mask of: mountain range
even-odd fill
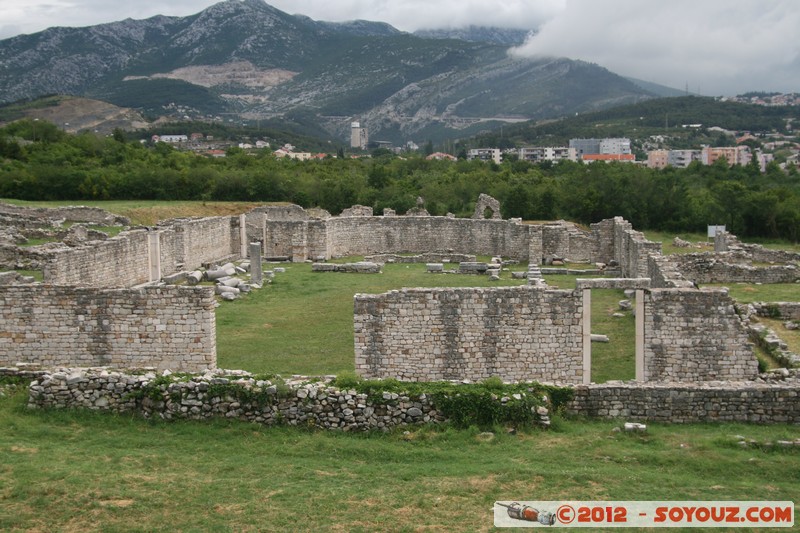
[[[525,39],[521,31],[483,28],[408,34],[381,22],[359,21],[331,23],[285,13],[259,0],[225,0],[189,17],[158,16],[143,20],[128,20],[82,28],[55,27],[30,35],[22,35],[0,41],[0,105],[56,93],[87,97],[138,110],[151,119],[168,114],[187,117],[256,120],[295,114],[311,115],[328,131],[346,140],[351,121],[358,120],[369,128],[371,138],[397,142],[466,136],[510,122],[555,118],[658,97],[658,89],[617,75],[597,65],[564,58],[516,58],[507,49]]]

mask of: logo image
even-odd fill
[[[508,505],[498,502],[494,502],[498,505],[506,508],[509,517],[513,519],[534,522],[544,525],[552,525],[555,523],[556,517],[553,513],[546,511],[541,511],[535,508],[515,502]]]

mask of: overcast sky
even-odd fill
[[[384,21],[406,32],[426,28],[490,25],[529,29],[539,28],[541,32],[514,53],[522,55],[563,56],[597,63],[617,73],[659,83],[705,95],[730,95],[752,90],[800,92],[800,0],[392,0],[270,0],[270,4],[286,12],[303,14],[317,20],[338,21],[360,19]],[[0,0],[0,38],[40,31],[51,26],[85,26],[131,18],[140,19],[158,14],[181,16],[193,14],[217,2],[213,0],[139,0],[135,2],[117,2],[106,0]]]

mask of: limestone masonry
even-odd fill
[[[580,383],[583,377],[582,332],[583,311],[582,300],[569,291],[541,290],[528,287],[489,289],[406,289],[378,295],[355,295],[355,322],[356,371],[364,377],[375,378],[395,377],[402,380],[421,381],[460,379],[479,380],[494,376],[510,381],[536,380],[566,383]]]
[[[97,289],[36,285],[0,286],[0,365],[11,366],[20,361],[50,367],[70,365],[77,366],[113,366],[119,368],[154,366],[164,369],[195,371],[216,367],[216,330],[212,288],[151,287],[139,289]]]
[[[478,380],[496,376],[508,381],[544,381],[577,386],[572,411],[599,416],[633,416],[651,420],[696,420],[797,421],[797,384],[759,384],[751,339],[765,334],[745,323],[755,315],[798,321],[798,302],[750,305],[753,311],[739,312],[725,290],[699,290],[698,283],[795,283],[800,281],[800,254],[743,244],[730,234],[717,232],[713,252],[663,256],[660,243],[651,242],[620,217],[599,221],[587,230],[563,221],[535,225],[501,218],[499,202],[482,194],[472,219],[428,215],[420,198],[416,208],[399,217],[392,209],[377,217],[369,206],[354,206],[335,217],[322,210],[307,210],[295,205],[262,206],[240,216],[176,219],[154,227],[129,229],[112,238],[80,224],[64,229],[63,220],[105,226],[129,222],[92,208],[27,209],[0,204],[0,269],[42,269],[44,284],[12,272],[0,275],[0,365],[34,363],[49,367],[65,366],[166,369],[197,372],[216,367],[215,297],[211,288],[173,286],[177,279],[198,283],[204,274],[197,269],[257,255],[259,259],[315,263],[314,271],[378,272],[383,262],[425,262],[429,272],[445,272],[444,263],[458,262],[460,267],[447,270],[497,276],[503,263],[528,262],[528,286],[469,289],[407,289],[354,297],[355,368],[362,376],[396,378],[409,381]],[[400,398],[401,410],[383,413],[351,394],[336,396],[336,405],[292,401],[267,413],[250,411],[231,400],[209,404],[181,383],[181,403],[137,406],[163,417],[203,417],[207,412],[264,422],[275,416],[327,427],[362,428],[439,419],[434,407],[420,399]],[[583,386],[591,381],[591,290],[610,287],[630,290],[636,318],[636,384]],[[68,395],[79,405],[113,409],[129,400],[100,391],[136,389],[136,379],[104,370],[84,375],[55,373],[32,389],[33,405],[60,405]],[[579,280],[575,291],[548,289],[538,266],[565,262],[595,263],[586,277],[603,273],[604,278]],[[373,263],[336,264],[325,261],[346,256],[369,256]],[[333,397],[333,393],[298,387],[298,399]],[[22,248],[19,243],[56,234],[61,242]],[[494,257],[492,264],[475,262],[475,254]],[[214,384],[193,382],[198,390]]]

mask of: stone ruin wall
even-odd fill
[[[354,320],[356,361],[356,372],[365,377],[374,378],[390,377],[411,381],[423,381],[457,379],[481,380],[493,376],[512,381],[532,380],[567,383],[580,383],[583,377],[583,299],[573,291],[544,290],[527,287],[510,287],[489,289],[406,289],[378,295],[356,295]]]
[[[742,383],[687,384],[671,383],[652,383],[581,385],[574,387],[574,397],[567,407],[567,412],[594,418],[622,418],[628,421],[649,421],[670,423],[727,422],[800,424],[800,383],[795,381],[778,384],[752,382]]]
[[[205,263],[236,257],[240,254],[239,217],[209,217],[207,218],[176,220],[152,230],[141,229],[125,232],[116,237],[103,241],[93,241],[78,247],[55,251],[43,270],[44,282],[50,284],[101,288],[106,287],[128,287],[156,281],[163,276],[173,274],[183,269],[196,268]]]
[[[592,234],[581,230],[573,224],[562,221],[541,225],[541,241],[542,257],[539,262],[547,256],[560,258],[572,262],[592,261],[595,256],[595,247]]]
[[[704,252],[706,253],[682,254],[670,256],[671,260],[686,279],[698,284],[725,283],[792,283],[800,279],[800,268],[792,264],[764,266],[753,266],[747,263],[756,260],[751,254],[739,252]]]
[[[213,290],[209,288],[150,287],[138,289],[97,289],[40,285],[0,286],[0,366],[10,366],[20,362],[36,364],[46,367],[69,366],[113,366],[119,368],[153,367],[183,371],[197,371],[216,366],[216,331]]]
[[[535,260],[539,264],[546,254],[576,261],[590,261],[593,257],[593,242],[591,234],[563,221],[546,225],[532,225],[501,219],[476,219],[430,216],[370,216],[370,210],[357,205],[336,217],[312,217],[309,211],[295,205],[258,207],[246,215],[247,237],[250,242],[264,242],[265,257],[298,262],[307,260],[320,261],[338,257],[390,253],[412,253],[445,252],[501,256],[521,261]]]
[[[780,318],[786,320],[800,321],[800,301],[796,302],[772,302],[768,303],[760,302],[754,302],[751,304],[755,309],[757,315],[762,317],[775,318]]]
[[[52,258],[44,265],[43,278],[45,283],[56,285],[66,285],[90,287],[120,287],[137,285],[151,281],[149,259],[150,255],[149,234],[148,230],[133,230],[108,240],[95,242],[82,246],[54,252]]]
[[[633,230],[630,223],[618,217],[614,219],[614,229],[615,259],[620,265],[623,276],[633,278],[644,277],[648,276],[648,256],[661,254],[661,243],[654,242],[647,240],[641,232]]]
[[[483,255],[497,255],[527,261],[530,235],[528,226],[500,220],[478,220],[441,217],[351,217],[347,218],[333,218],[326,221],[331,257],[338,257],[386,252],[417,253],[436,251],[450,251]]]
[[[223,261],[232,257],[239,257],[241,240],[239,234],[239,217],[207,217],[205,218],[171,221],[159,227],[160,235],[160,247],[162,251],[161,261],[162,275],[169,275],[185,269],[193,269],[205,264],[217,261]],[[165,253],[165,250],[174,250],[173,254]]]
[[[644,381],[737,381],[754,379],[758,374],[758,364],[744,326],[734,307],[733,301],[724,290],[668,289],[653,289],[645,292],[644,309],[645,350],[644,355]]]
[[[15,206],[11,204],[0,203],[0,215],[7,215],[26,218],[31,220],[54,221],[60,220],[65,221],[79,222],[102,226],[123,225],[129,225],[128,219],[110,213],[100,208],[81,206],[71,206],[48,208]]]
[[[357,373],[365,377],[421,381],[444,379],[481,380],[494,375],[510,381],[530,380],[581,383],[583,378],[584,318],[582,291],[554,291],[522,287],[472,289],[406,289],[378,295],[356,295],[354,321]],[[667,289],[644,290],[643,368],[645,381],[668,381],[691,382],[752,380],[758,375],[757,361],[743,324],[725,290]]]

